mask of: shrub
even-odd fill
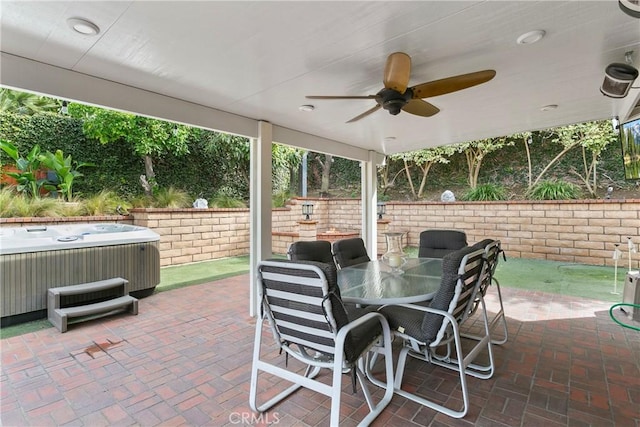
[[[121,214],[126,214],[132,205],[119,196],[115,192],[108,190],[104,190],[99,193],[86,199],[83,204],[88,215]]]
[[[562,200],[579,199],[581,196],[580,188],[576,185],[568,182],[553,180],[547,180],[539,183],[535,186],[527,193],[527,197],[534,200]]]
[[[160,188],[154,191],[153,198],[153,207],[160,208],[182,208],[191,207],[192,199],[188,192],[171,186],[166,188]]]
[[[58,217],[65,216],[62,203],[56,199],[52,198],[33,198],[22,193],[15,193],[15,187],[5,187],[0,190],[0,217]]]
[[[493,201],[506,200],[506,192],[504,188],[500,186],[493,184],[483,184],[478,186],[475,188],[470,190],[462,196],[462,200],[469,201]]]
[[[276,208],[277,207],[282,207],[286,206],[286,203],[292,198],[292,194],[288,191],[282,191],[277,193],[272,196],[272,207]]]
[[[209,201],[209,207],[216,208],[246,208],[245,202],[241,200],[228,195],[223,193],[220,193],[215,196]]]

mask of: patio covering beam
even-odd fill
[[[160,94],[43,63],[3,52],[0,52],[0,84],[6,87],[80,102],[101,107],[110,108],[145,116],[252,138],[258,138],[258,120],[207,107]],[[273,125],[273,141],[292,146],[360,161],[366,161],[368,157],[367,150],[340,142],[279,126]]]
[[[105,107],[141,115],[249,137],[257,137],[257,121],[252,119],[152,92],[35,61],[2,52],[0,58],[0,83],[4,86],[16,89],[34,92],[48,96],[64,98],[100,107]]]

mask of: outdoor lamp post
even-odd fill
[[[313,206],[315,206],[311,203],[303,203],[302,206],[302,214],[305,215],[305,220],[310,220],[310,217],[313,213]]]
[[[378,202],[377,205],[377,209],[378,219],[381,220],[383,216],[386,212],[386,204],[383,202]]]

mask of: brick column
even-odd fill
[[[299,240],[304,241],[313,241],[317,240],[317,227],[318,221],[314,220],[301,220],[296,222],[299,224]]]

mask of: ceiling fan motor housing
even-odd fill
[[[384,88],[377,94],[376,101],[386,110],[392,115],[398,115],[402,109],[409,101],[413,95],[413,91],[410,89],[408,89],[402,94],[397,91],[393,89],[388,88]]]

